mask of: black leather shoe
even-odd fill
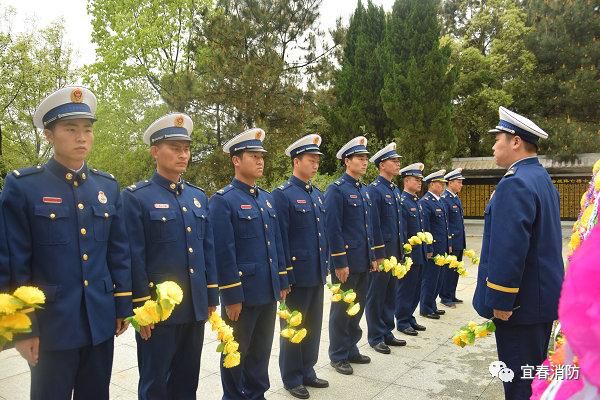
[[[442,302],[441,304],[445,306],[445,307],[452,308],[456,308],[456,305],[454,303],[450,303]]]
[[[426,327],[416,323],[412,325],[412,328],[417,331],[425,331],[426,329]]]
[[[338,362],[331,361],[330,364],[338,373],[346,375],[349,375],[353,374],[353,369],[351,365],[347,361],[343,360],[345,361],[336,361]]]
[[[325,388],[329,387],[329,382],[326,380],[318,378],[314,378],[313,380],[306,380],[303,382],[305,386],[317,388]]]
[[[446,312],[443,310],[437,310],[436,309],[435,314],[440,315],[444,315]]]
[[[453,302],[459,304],[463,303],[463,300],[455,298],[454,300],[453,298]]]
[[[402,330],[401,331],[401,332],[407,335],[412,336],[417,336],[418,334],[418,333],[413,327],[409,327]]]
[[[391,352],[390,348],[383,342],[381,342],[371,347],[377,352],[383,354],[390,354]]]
[[[359,354],[358,355],[350,358],[347,360],[351,363],[360,364],[367,364],[371,362],[371,358],[365,355]]]
[[[308,390],[302,385],[297,386],[297,387],[289,389],[285,389],[293,396],[300,399],[308,399],[310,396]]]
[[[435,313],[430,313],[432,314],[419,314],[422,316],[429,319],[440,319],[440,317],[439,315]]]
[[[406,341],[401,339],[398,339],[394,337],[390,337],[385,339],[385,344],[389,346],[404,346],[406,345]]]

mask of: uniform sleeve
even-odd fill
[[[494,195],[490,231],[487,288],[485,299],[486,305],[493,309],[512,311],[521,283],[536,213],[536,203],[533,195],[522,180],[515,177],[511,177],[499,184]]]
[[[277,213],[275,232],[276,249],[277,253],[279,282],[281,290],[289,288],[289,284],[287,266],[288,264],[285,257],[284,249],[283,245],[282,232],[278,221],[279,217]]]
[[[386,251],[381,228],[382,222],[380,216],[384,214],[381,211],[383,203],[382,197],[380,192],[374,188],[368,192],[369,193],[373,206],[371,212],[370,222],[372,226],[373,238],[373,245],[371,249],[374,254],[374,259],[380,259],[392,256],[390,254],[386,255]]]
[[[431,208],[429,206],[427,201],[423,200],[418,203],[417,207],[422,206],[420,207],[423,219],[423,227],[424,231],[431,233],[431,219],[433,215]],[[424,246],[426,253],[433,253],[433,244],[427,244],[423,242],[422,246]],[[434,236],[434,241],[437,240]]]
[[[226,200],[223,196],[217,194],[211,197],[209,201],[209,219],[213,231],[214,237],[220,245],[215,247],[215,255],[217,276],[221,298],[223,305],[230,305],[240,303],[244,301],[244,294],[237,265],[235,243],[235,237],[231,210]]]
[[[117,318],[125,318],[133,315],[132,306],[132,274],[130,250],[128,237],[126,230],[122,197],[119,193],[117,183],[115,190],[117,198],[116,207],[116,213],[111,224],[109,238],[107,257],[107,262],[115,288],[114,293]]]
[[[10,274],[9,261],[8,250],[8,246],[6,242],[6,234],[3,214],[2,209],[2,199],[0,194],[0,293],[5,293],[9,291],[11,279]]]
[[[326,234],[329,245],[329,249],[334,268],[344,268],[349,266],[347,257],[346,246],[342,234],[343,206],[343,197],[336,184],[330,185],[325,194],[325,206],[327,211],[325,216],[326,228]]]
[[[210,220],[210,210],[208,210],[209,216],[207,221],[206,232],[203,242],[206,278],[208,297],[208,306],[217,306],[219,303],[219,287],[218,283],[216,262],[215,255],[215,242],[214,233],[212,228],[212,224]]]
[[[31,269],[32,249],[31,233],[26,210],[27,208],[27,201],[18,186],[16,180],[10,173],[6,178],[1,204],[5,225],[10,228],[11,234],[6,236],[6,242],[8,250],[9,265],[11,286],[14,288],[24,285],[31,285],[32,275]],[[39,329],[35,311],[28,314],[32,322],[31,332],[26,334],[19,334],[16,340],[29,338],[39,336]]]
[[[402,203],[401,209],[401,213],[400,217],[401,221],[402,237],[401,236],[402,241],[402,245],[408,242],[409,235],[408,230],[408,211],[405,205],[403,204]]]
[[[132,279],[132,301],[134,306],[140,305],[147,300],[151,300],[151,295],[149,287],[149,282],[146,269],[146,256],[145,247],[147,242],[143,222],[143,208],[133,193],[127,190],[123,190],[122,196],[125,224],[128,237],[138,239],[129,241],[131,259]]]
[[[290,209],[287,198],[282,190],[277,189],[272,192],[274,202],[274,206],[278,217],[279,227],[281,234],[281,240],[284,256],[284,263],[286,266],[288,282],[292,286],[295,282],[293,267],[291,261],[291,254],[289,244]]]
[[[451,218],[450,212],[451,208],[451,203],[444,198],[442,198],[442,205],[443,205],[446,217],[446,224],[448,240],[448,248],[452,247],[453,239],[454,236],[452,231],[451,230],[450,218]]]

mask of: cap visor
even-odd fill
[[[192,141],[191,137],[186,135],[183,135],[179,136],[170,136],[158,141]]]
[[[97,121],[97,120],[96,116],[90,113],[70,113],[69,115],[59,118],[54,121],[68,120],[81,119],[85,119],[92,120],[93,122]]]

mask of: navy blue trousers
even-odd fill
[[[312,381],[317,377],[314,368],[318,359],[320,341],[322,325],[324,289],[322,285],[310,287],[294,287],[287,297],[286,302],[289,309],[301,311],[303,318],[301,326],[307,329],[307,335],[301,343],[295,344],[284,338],[280,338],[280,347],[279,364],[282,378],[285,388],[291,389],[301,385],[306,381]],[[281,319],[281,328],[285,328],[286,322]]]
[[[136,337],[138,357],[138,368],[140,376],[138,387],[138,398],[142,400],[175,399],[179,400],[196,399],[196,393],[198,386],[201,353],[203,345],[205,321],[182,324],[166,325],[157,324],[149,340],[143,340],[137,332]]]
[[[447,267],[436,266],[432,258],[424,265],[421,287],[420,310],[420,314],[431,314],[437,312],[436,300],[441,289],[441,278],[442,269]]]
[[[459,276],[456,270],[444,267],[441,273],[441,278],[442,284],[440,294],[440,296],[442,303],[452,303],[457,300],[456,295],[456,290]],[[463,250],[454,251],[450,254],[457,256],[458,261],[462,261],[463,257]]]
[[[223,400],[262,400],[270,385],[268,373],[268,368],[273,340],[276,312],[276,301],[264,305],[252,306],[243,305],[238,321],[232,321],[227,317],[224,306],[222,306],[222,319],[234,329],[234,337],[240,346],[241,360],[240,365],[232,368],[224,368],[222,356],[220,369],[222,385],[224,393]]]
[[[360,302],[360,311],[354,316],[350,316],[345,313],[349,305],[343,301],[331,303],[329,325],[329,336],[330,340],[329,353],[330,360],[335,362],[347,360],[360,354],[357,345],[362,336],[362,330],[359,325],[361,319],[364,312],[364,308],[368,284],[368,272],[362,272],[360,273],[350,273],[346,282],[341,285],[343,290],[353,289],[357,294],[355,302]],[[331,275],[333,284],[340,283],[334,272]]]
[[[423,266],[417,264],[413,264],[410,271],[398,282],[396,293],[396,310],[395,312],[397,329],[401,331],[410,327],[412,327],[416,324],[416,320],[413,315],[420,301],[422,277],[423,273]]]
[[[368,341],[371,347],[385,341],[385,339],[393,338],[394,322],[394,317],[396,302],[396,287],[398,282],[397,278],[386,272],[372,272],[368,274],[368,287],[365,311],[368,329]]]
[[[40,351],[38,364],[34,367],[30,366],[31,374],[31,400],[70,400],[72,396],[76,400],[108,400],[114,349],[114,338],[110,339],[95,346],[92,345],[70,350],[52,351]]]
[[[495,333],[499,360],[504,362],[514,373],[514,378],[512,382],[503,383],[506,400],[528,400],[532,393],[531,386],[532,380],[528,379],[523,380],[521,367],[527,365],[536,367],[542,364],[546,357],[552,328],[552,322],[522,325],[515,325],[499,320],[495,320],[497,329]]]

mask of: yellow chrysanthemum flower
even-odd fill
[[[295,335],[296,331],[295,329],[291,328],[285,328],[287,329],[283,329],[280,334],[281,336],[288,339]]]
[[[17,298],[29,305],[36,305],[45,303],[45,296],[43,292],[39,288],[30,286],[22,286],[17,288],[13,294]]]
[[[217,336],[219,340],[223,342],[227,342],[233,340],[233,328],[230,328],[232,327],[225,325],[227,326],[220,327],[217,333]]]
[[[225,343],[223,352],[226,354],[229,354],[237,352],[239,348],[239,343],[234,340],[232,340]]]
[[[357,314],[360,310],[360,305],[359,303],[355,303],[355,304],[349,307],[346,312],[349,316],[353,316]]]
[[[307,330],[304,328],[298,330],[295,334],[290,340],[292,343],[299,343],[304,339],[307,334]]]
[[[160,303],[160,309],[161,321],[164,321],[168,319],[172,313],[174,309],[175,306],[170,299],[161,299],[159,305]]]
[[[476,257],[472,258],[472,261],[473,265],[478,265],[480,261],[480,258],[479,257]]]
[[[156,285],[158,297],[159,300],[167,299],[176,305],[181,303],[183,296],[183,292],[179,285],[172,281],[166,281]]]
[[[0,342],[1,344],[4,339],[7,342],[9,342],[13,340],[13,332],[11,331],[0,328]]]
[[[349,303],[353,303],[356,298],[356,292],[352,292],[344,295],[344,302]]]
[[[146,326],[151,324],[160,322],[161,318],[158,309],[156,301],[148,300],[141,306],[134,309],[134,317],[139,326]]]
[[[389,272],[393,267],[392,263],[388,259],[384,259],[383,264],[383,268],[384,272]]]
[[[22,308],[22,304],[11,295],[10,294],[0,293],[0,314],[6,314],[4,315],[12,314],[21,308]]]
[[[404,253],[407,254],[408,254],[412,252],[412,247],[410,243],[406,243],[403,245]]]
[[[440,267],[445,265],[446,263],[446,258],[440,255],[437,255],[433,257],[435,258],[433,259],[436,266],[440,266]]]
[[[407,257],[405,258],[405,262],[404,264],[408,272],[409,269],[410,271],[411,266],[413,265],[413,261],[411,257]]]
[[[472,321],[469,321],[467,325],[469,328],[469,329],[473,330],[477,327],[479,326],[476,322]]]
[[[466,257],[472,258],[475,257],[475,251],[472,249],[467,249],[469,250],[464,250],[463,255]]]
[[[455,269],[459,267],[460,266],[460,262],[457,260],[450,260],[450,262],[449,267]]]
[[[424,232],[417,232],[416,236],[422,241],[426,241],[426,236]]]
[[[240,364],[241,356],[239,352],[228,353],[224,358],[223,365],[226,368],[232,368],[239,365]]]
[[[337,283],[339,284],[331,285],[330,288],[329,288],[332,293],[335,294],[339,292],[341,287],[341,284]]]
[[[398,264],[398,261],[396,257],[395,256],[391,256],[389,259],[391,264],[394,266]]]
[[[425,243],[430,244],[434,243],[433,242],[433,235],[429,232],[424,232],[425,238]]]
[[[289,311],[290,310],[284,309],[278,311],[278,316],[282,319],[287,320],[289,319],[291,315]]]
[[[25,314],[21,313],[16,313],[0,317],[0,328],[15,330],[21,331],[29,329],[31,326],[31,321],[29,317]]]
[[[209,317],[209,323],[213,326],[217,324],[222,320],[218,313],[215,311],[213,311]]]
[[[338,302],[342,300],[342,297],[340,293],[338,293],[334,294],[331,298],[331,301],[334,302]]]
[[[291,325],[293,327],[299,326],[302,322],[302,315],[299,311],[298,313],[292,316],[291,317],[288,322],[290,326]]]
[[[475,328],[475,336],[478,338],[487,337],[489,332],[488,332],[485,326],[477,326],[479,327]]]

